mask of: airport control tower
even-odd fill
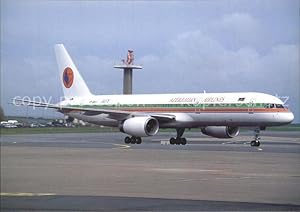
[[[142,66],[133,64],[134,58],[133,50],[128,50],[127,56],[127,60],[122,60],[122,64],[118,65],[114,65],[114,68],[121,69],[123,69],[123,94],[132,94],[132,84],[133,70],[136,69],[142,69]]]

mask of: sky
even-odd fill
[[[122,94],[122,71],[113,69],[113,65],[119,63],[126,55],[128,49],[135,50],[135,64],[143,64],[143,69],[134,72],[133,93],[168,93],[225,92],[261,92],[285,97],[286,103],[295,115],[295,122],[300,122],[300,86],[299,52],[300,0],[212,0],[178,1],[98,1],[12,0],[1,0],[1,103],[6,115],[57,116],[57,112],[42,109],[34,110],[10,105],[11,98],[18,96],[42,96],[55,102],[63,95],[59,79],[53,46],[57,43],[63,43],[74,61],[93,94]]]

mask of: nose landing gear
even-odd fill
[[[260,146],[260,139],[262,138],[259,137],[260,131],[260,129],[255,129],[254,132],[254,141],[253,139],[250,143],[251,146],[255,146],[256,147]]]

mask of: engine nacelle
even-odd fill
[[[120,131],[133,136],[140,137],[152,136],[156,134],[158,132],[159,128],[159,124],[157,120],[157,119],[150,117],[134,117],[128,119],[123,122],[120,127]]]
[[[214,137],[219,138],[231,138],[236,137],[239,133],[239,127],[220,126],[209,126],[207,127],[201,129],[201,130],[203,134]]]

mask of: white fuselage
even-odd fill
[[[133,114],[137,113],[137,116],[148,114],[172,115],[175,117],[174,121],[165,122],[160,123],[160,128],[192,128],[210,126],[275,126],[287,124],[293,121],[294,118],[293,113],[283,106],[283,102],[276,97],[262,93],[252,93],[200,93],[178,94],[158,94],[124,95],[95,95],[87,97],[74,97],[60,103],[60,105],[84,108],[94,108],[105,109],[129,112]],[[74,110],[67,113],[69,116],[93,123],[106,126],[118,126],[119,121],[110,118],[105,114],[90,115]]]

